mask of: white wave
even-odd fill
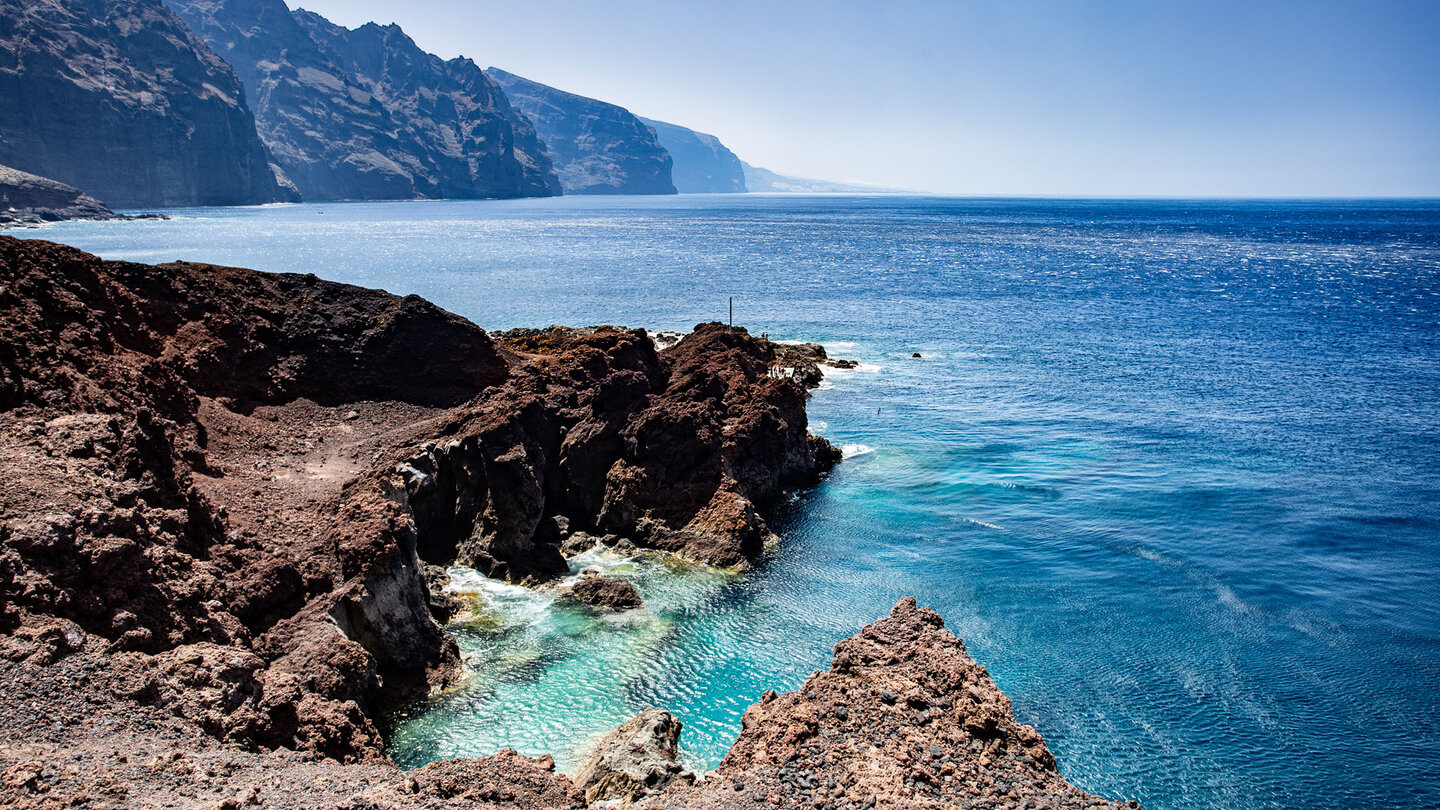
[[[876,448],[860,443],[847,443],[841,445],[841,451],[844,458],[850,458],[870,454],[876,452]]]
[[[961,517],[959,518],[962,522],[984,528],[1003,531],[1003,527],[995,524],[967,517]]]
[[[448,569],[450,580],[447,591],[461,595],[472,595],[480,597],[488,606],[509,621],[525,624],[533,624],[543,619],[554,600],[554,595],[489,578],[472,569],[460,565]]]

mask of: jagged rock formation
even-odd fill
[[[678,193],[746,193],[745,175],[741,160],[713,135],[698,132],[681,126],[642,117],[640,120],[654,130],[660,143],[673,158],[672,178]]]
[[[672,159],[651,128],[623,107],[568,93],[490,66],[485,72],[501,86],[513,105],[532,121],[547,149],[566,194],[677,194],[672,178]]]
[[[206,715],[203,726],[213,737],[255,747],[294,747],[349,761],[382,757],[368,711],[444,683],[458,674],[456,645],[435,621],[424,565],[473,556],[499,575],[540,577],[564,567],[554,540],[539,528],[568,513],[578,524],[626,527],[639,539],[729,562],[741,561],[764,524],[757,511],[834,462],[834,449],[806,432],[801,389],[765,377],[765,345],[737,330],[708,327],[661,358],[643,332],[613,329],[545,331],[526,353],[498,347],[481,329],[424,301],[291,275],[179,263],[160,267],[107,261],[56,244],[0,237],[0,472],[10,483],[0,497],[0,657],[43,664],[79,650],[137,654],[117,690],[186,716]],[[181,673],[193,673],[194,688],[170,688]],[[693,434],[671,446],[674,429]]]
[[[468,58],[443,60],[420,49],[398,26],[369,24],[350,31],[308,11],[291,11],[282,0],[166,0],[206,41],[234,65],[255,110],[259,131],[280,166],[306,200],[524,197],[560,194],[560,185],[529,121],[515,111],[499,88]]]
[[[134,207],[253,204],[290,198],[278,183],[246,102],[244,89],[230,67],[157,0],[117,0],[102,3],[91,0],[0,0],[0,141],[0,163],[81,188],[110,207]]]
[[[0,165],[0,227],[8,225],[28,225],[72,219],[103,220],[120,218],[97,200],[80,190],[59,182]]]
[[[659,355],[644,331],[613,328],[521,330],[499,336],[503,346],[530,361],[508,383],[485,392],[415,453],[395,463],[405,483],[406,503],[421,530],[422,556],[435,562],[457,560],[493,576],[520,581],[540,580],[566,570],[559,546],[565,539],[546,530],[553,516],[563,517],[568,530],[620,535],[638,544],[720,566],[739,566],[759,555],[770,533],[762,515],[791,490],[811,485],[840,458],[834,447],[807,432],[803,391],[797,384],[768,376],[774,345],[751,337],[744,330],[704,323],[679,343]]]
[[[582,808],[586,797],[548,761],[506,753],[401,772],[388,762],[372,717],[392,701],[449,683],[459,667],[454,642],[436,622],[425,566],[471,548],[516,572],[551,553],[569,523],[619,528],[658,546],[744,557],[766,501],[834,462],[834,449],[806,433],[800,386],[766,376],[774,349],[737,329],[705,324],[660,355],[644,333],[614,328],[529,330],[495,342],[479,328],[428,303],[315,279],[182,263],[158,266],[105,261],[62,245],[0,237],[0,513],[0,804],[18,807],[113,805]],[[1105,806],[1064,782],[1037,732],[1014,721],[1004,697],[935,615],[906,600],[889,617],[837,646],[834,665],[795,694],[761,700],[717,774],[693,787],[674,777],[677,725],[653,716],[622,735],[584,784],[609,796],[661,789],[644,800],[657,807],[828,806],[940,807],[977,799],[987,806]]]
[[[917,608],[914,598],[904,598],[888,616],[838,644],[830,671],[813,674],[798,691],[781,696],[769,692],[745,714],[740,736],[715,772],[695,787],[673,788],[648,801],[646,807],[716,810],[762,806],[856,808],[1114,808],[1120,806],[1074,788],[1060,775],[1055,760],[1037,730],[1014,720],[1010,702],[932,610]]]
[[[597,742],[593,753],[574,776],[574,783],[589,803],[612,801],[630,802],[659,791],[673,784],[694,784],[694,775],[686,771],[679,762],[678,738],[682,729],[680,721],[668,712],[651,707],[644,710]]]

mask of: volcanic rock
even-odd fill
[[[567,590],[568,596],[593,607],[619,611],[629,610],[643,606],[643,601],[633,585],[625,578],[606,576],[587,576]]]
[[[1055,760],[1037,730],[1013,719],[1010,702],[935,612],[917,607],[914,598],[904,598],[888,616],[838,644],[830,671],[812,675],[797,692],[779,696],[769,693],[745,713],[740,736],[716,770],[697,786],[672,788],[648,800],[645,806],[660,808],[737,808],[753,806],[863,808],[1042,807],[1069,808],[1122,807],[1077,790],[1058,773]]]
[[[373,716],[453,682],[459,673],[458,646],[437,622],[438,566],[467,555],[511,577],[554,572],[561,515],[570,530],[615,534],[710,561],[744,560],[767,530],[761,514],[790,488],[811,483],[838,455],[806,430],[802,389],[768,376],[772,345],[720,324],[704,324],[663,354],[640,330],[542,330],[496,344],[478,327],[422,301],[298,276],[182,263],[158,266],[105,261],[62,245],[0,237],[0,473],[0,697],[0,803],[16,807],[107,805],[580,808],[586,799],[549,761],[506,753],[401,772],[388,762]],[[768,695],[747,713],[740,738],[713,778],[691,786],[675,759],[679,724],[663,713],[648,712],[612,739],[579,777],[588,794],[645,799],[657,807],[809,806],[946,807],[977,800],[988,806],[1107,806],[1064,782],[1038,732],[1013,720],[1008,701],[934,614],[904,599],[888,617],[837,646],[834,665],[789,696]]]
[[[293,198],[276,180],[268,153],[257,134],[244,89],[233,70],[157,0],[45,0],[0,0],[0,163],[83,189],[108,206],[127,207],[254,204]]]
[[[596,744],[594,752],[574,776],[574,783],[589,803],[618,800],[629,803],[673,784],[692,784],[695,778],[678,762],[678,739],[682,726],[679,720],[668,712],[654,708],[648,708],[605,736]]]
[[[650,127],[624,108],[562,91],[490,66],[485,73],[501,86],[513,105],[532,121],[541,140],[545,145],[566,194],[676,194],[676,188],[672,180],[672,159]]]

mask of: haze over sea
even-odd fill
[[[714,766],[738,732],[740,714],[767,689],[790,690],[829,662],[832,646],[909,594],[937,610],[1013,700],[1018,718],[1041,729],[1069,779],[1088,790],[1161,808],[1440,806],[1440,395],[1440,202],[1084,201],[743,195],[465,202],[350,203],[179,211],[171,221],[58,224],[32,234],[116,258],[153,262],[183,259],[287,271],[424,296],[489,328],[604,323],[680,330],[724,316],[734,295],[736,323],[778,339],[817,340],[862,368],[829,375],[809,406],[813,430],[846,447],[847,459],[819,489],[800,495],[776,524],[783,539],[758,569],[743,578],[593,553],[582,561],[636,576],[650,612],[600,620],[457,570],[457,580],[488,602],[481,621],[456,630],[478,675],[470,685],[394,728],[394,757],[404,765],[513,747],[573,765],[578,747],[648,704],[671,709],[686,723],[681,742],[700,765]]]

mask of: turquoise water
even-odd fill
[[[395,757],[406,764],[511,746],[570,762],[587,740],[648,704],[670,708],[687,724],[681,742],[698,764],[714,764],[737,733],[740,713],[766,689],[791,689],[829,661],[831,646],[908,594],[937,609],[1012,698],[1019,717],[1041,728],[1067,776],[1085,788],[1159,808],[1440,806],[1440,380],[1440,203],[941,200],[931,198],[749,196],[313,205],[180,212],[171,222],[70,223],[31,233],[117,258],[159,261],[181,258],[297,272],[426,296],[489,327],[610,322],[675,330],[722,316],[734,295],[737,322],[780,338],[818,340],[864,367],[831,375],[810,406],[814,428],[851,452],[824,485],[799,497],[776,522],[783,540],[752,575],[733,579],[648,559],[594,558],[589,563],[628,569],[651,604],[646,612],[605,619],[456,572],[477,611],[456,630],[477,678],[394,731]]]

